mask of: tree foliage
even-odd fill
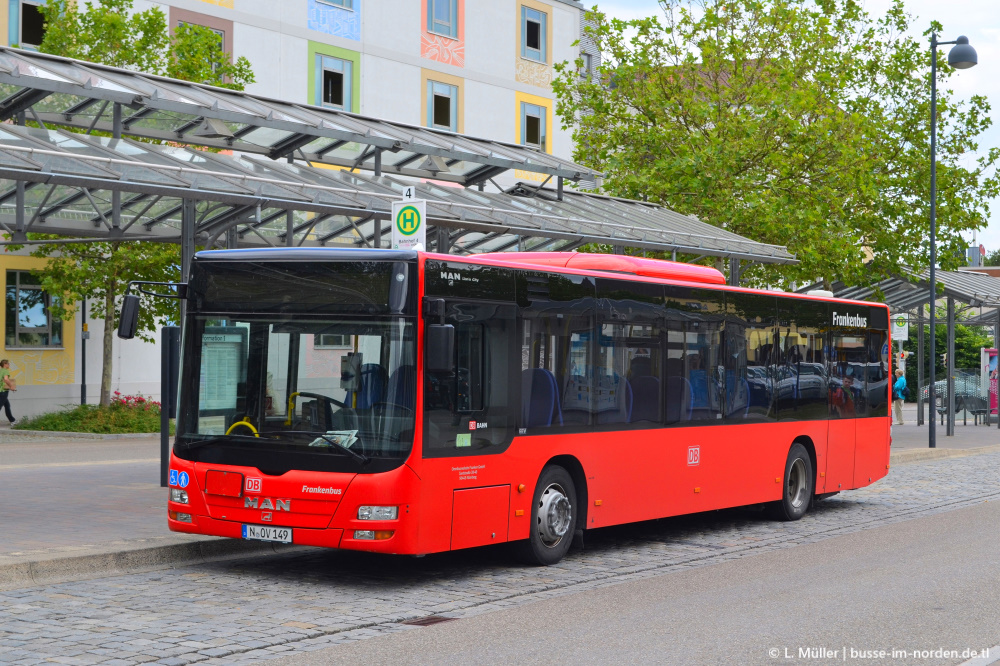
[[[113,242],[43,244],[32,247],[32,256],[48,259],[47,267],[38,273],[45,291],[55,296],[50,309],[52,317],[65,320],[76,312],[79,302],[87,298],[90,318],[103,321],[104,331],[102,343],[103,359],[100,403],[110,405],[112,388],[112,341],[120,311],[120,296],[129,280],[178,281],[180,277],[179,259],[176,245],[138,241],[115,241]],[[137,336],[151,343],[158,324],[164,321],[180,321],[177,300],[147,298],[141,308]],[[32,239],[49,240],[57,237],[31,234]]]
[[[249,61],[242,56],[234,62],[223,50],[218,34],[202,26],[183,24],[170,31],[165,14],[157,6],[137,13],[133,8],[133,0],[102,0],[86,3],[82,9],[74,0],[51,0],[39,8],[45,19],[45,34],[40,51],[127,69],[241,90],[254,79]],[[121,295],[128,280],[175,281],[179,279],[180,250],[177,245],[146,242],[109,241],[93,243],[67,244],[52,243],[35,246],[31,255],[49,259],[46,270],[39,272],[44,289],[60,298],[52,310],[55,316],[66,317],[75,310],[77,301],[88,298],[90,318],[104,321],[101,405],[109,405],[111,400],[112,343]],[[138,336],[150,342],[157,325],[165,319],[178,321],[177,301],[162,299],[145,299],[139,322]],[[29,234],[32,240],[55,238]]]
[[[662,16],[624,22],[594,10],[589,35],[604,55],[595,77],[580,76],[581,62],[560,64],[554,87],[562,125],[574,131],[577,160],[606,173],[603,189],[610,194],[650,200],[759,241],[787,245],[802,263],[793,267],[755,267],[747,276],[758,284],[840,279],[849,284],[866,284],[928,262],[930,61],[928,44],[904,35],[910,20],[899,0],[880,18],[873,18],[854,0],[661,0]],[[977,137],[991,124],[987,99],[978,96],[961,103],[945,88],[952,71],[942,51],[939,57],[938,248],[942,269],[964,262],[963,232],[985,226],[989,211],[987,200],[1000,192],[995,169],[1000,150],[992,147],[973,163],[963,157],[978,150]]]
[[[102,64],[239,90],[255,80],[249,60],[242,56],[234,61],[222,48],[219,35],[207,27],[184,23],[169,30],[166,15],[156,6],[137,13],[133,9],[133,0],[99,0],[96,4],[88,0],[80,11],[73,0],[50,0],[47,4],[38,7],[45,20],[45,32],[40,51]]]

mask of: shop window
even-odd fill
[[[6,275],[6,331],[5,340],[7,348],[20,347],[61,347],[63,343],[62,336],[62,322],[51,315],[50,309],[52,298],[43,289],[39,278],[26,271],[7,270]]]

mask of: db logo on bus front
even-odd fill
[[[245,483],[245,493],[261,493],[262,478],[255,478],[247,477]]]
[[[699,465],[700,461],[700,447],[696,446],[693,446],[688,448],[687,464],[690,466]]]

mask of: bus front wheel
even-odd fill
[[[771,516],[779,520],[792,521],[800,519],[806,512],[810,505],[814,489],[814,478],[811,459],[803,444],[795,443],[790,449],[785,465],[783,490],[782,499],[771,504],[769,508]]]
[[[532,528],[528,539],[517,544],[519,559],[529,564],[550,565],[557,563],[565,556],[569,549],[573,538],[577,517],[576,490],[571,476],[564,468],[557,466],[549,466],[542,471],[534,492],[531,516]]]

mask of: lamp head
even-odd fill
[[[960,36],[956,41],[955,46],[949,51],[948,58],[949,65],[958,69],[967,69],[973,67],[978,63],[978,59],[976,51],[969,43],[968,37]]]

